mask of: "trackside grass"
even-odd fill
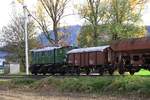
[[[150,75],[150,71],[142,69],[138,72],[136,73],[134,74],[136,75]]]
[[[23,89],[23,88],[31,90],[39,90],[39,91],[43,90],[57,92],[62,92],[67,93],[65,92],[80,93],[90,93],[99,94],[103,93],[123,94],[133,94],[138,95],[136,94],[149,96],[150,92],[150,77],[148,76],[111,76],[93,77],[87,77],[79,76],[81,77],[76,76],[72,77],[52,77],[52,76],[40,80],[28,79],[24,78],[20,79],[15,79],[8,81],[0,81],[0,85],[3,86],[10,88],[19,88]]]
[[[149,77],[132,76],[128,76],[122,77],[123,76],[115,77],[107,77],[106,75],[106,77],[88,78],[80,77],[82,78],[74,78],[64,79],[63,83],[62,84],[61,83],[59,88],[63,91],[72,92],[76,92],[93,93],[111,92],[114,93],[141,93],[145,94],[150,93],[150,82]]]

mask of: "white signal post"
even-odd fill
[[[28,11],[27,13],[27,7],[23,1],[23,3],[24,17],[24,22],[25,20],[24,27],[24,31],[25,35],[24,33],[25,39],[25,54],[26,68],[26,74],[29,75],[29,60],[28,47],[28,38],[27,25],[28,24],[27,20],[28,14],[27,15]]]
[[[25,46],[25,55],[26,69],[26,74],[29,75],[29,63],[28,50],[28,38],[27,25],[28,24],[27,20],[28,16],[27,7],[25,3],[25,0],[16,0],[21,4],[22,4],[24,12],[24,32]]]

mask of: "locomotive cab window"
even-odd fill
[[[133,56],[133,60],[135,61],[139,61],[140,57],[138,55],[134,55],[136,56]]]

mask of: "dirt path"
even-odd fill
[[[52,94],[54,95],[49,95],[45,94],[45,95],[42,93],[43,94],[39,93],[31,93],[15,91],[10,91],[6,90],[8,91],[0,91],[0,100],[147,100],[143,98],[131,97],[123,97],[107,96],[98,96],[100,97],[92,96],[73,96],[59,95],[61,94],[57,95],[59,94],[56,95]],[[149,100],[150,100],[150,99],[146,99]]]

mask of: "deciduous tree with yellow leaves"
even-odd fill
[[[109,24],[108,22],[110,32],[112,35],[112,40],[116,40],[122,38],[129,38],[140,37],[144,36],[145,30],[144,26],[142,26],[141,22],[142,22],[141,19],[141,12],[143,8],[146,1],[142,0],[111,0],[110,3],[109,7],[110,7],[109,11],[110,15],[110,19]],[[139,25],[140,23],[141,25]]]
[[[108,0],[86,0],[85,4],[78,8],[79,9],[79,13],[83,19],[84,18],[86,20],[85,25],[87,25],[91,27],[91,31],[90,32],[92,33],[88,33],[91,37],[92,35],[93,42],[90,43],[93,43],[93,46],[97,46],[98,45],[99,29],[98,30],[100,22],[101,24],[106,21],[106,17],[108,13],[106,12],[107,8],[107,6],[105,6],[107,2],[106,1]],[[80,33],[83,34],[85,33]]]
[[[86,24],[84,25],[89,25],[92,27],[90,33],[91,31],[90,35],[92,39],[89,43],[93,43],[94,44],[93,46],[99,45],[102,44],[98,42],[98,41],[103,38],[99,38],[100,35],[104,33],[103,32],[99,30],[101,26],[106,26],[101,30],[107,30],[104,32],[107,32],[107,36],[109,34],[111,40],[108,41],[124,38],[128,38],[143,37],[145,32],[145,28],[146,27],[142,26],[141,13],[145,4],[146,0],[85,0],[88,2],[82,5],[79,9],[79,10],[81,17],[85,19],[86,20]],[[80,39],[78,40],[82,40],[81,39],[80,37],[87,38],[83,35],[88,33],[80,33],[79,37]],[[87,39],[83,39],[83,40],[87,41]],[[85,27],[82,29],[86,30]],[[87,30],[89,30],[88,28]],[[82,42],[78,42],[80,43]]]

